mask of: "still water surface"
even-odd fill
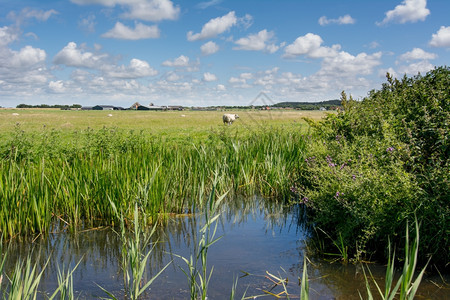
[[[251,296],[265,295],[264,290],[269,290],[276,295],[284,290],[281,286],[274,286],[267,276],[267,272],[279,277],[288,278],[287,288],[291,299],[298,299],[300,294],[299,279],[302,275],[303,265],[303,258],[308,236],[308,232],[301,222],[303,214],[299,207],[286,207],[281,204],[255,197],[247,199],[236,199],[225,204],[222,208],[216,236],[222,238],[210,248],[208,254],[208,267],[214,267],[208,291],[208,299],[228,299],[234,281],[238,278],[236,299],[241,299],[242,295]],[[99,286],[111,292],[119,299],[123,298],[123,276],[120,266],[120,255],[121,243],[116,233],[110,227],[76,233],[53,233],[48,239],[12,245],[9,252],[7,271],[11,270],[18,256],[25,257],[33,249],[33,256],[44,261],[50,256],[50,261],[40,285],[40,291],[54,291],[57,286],[56,274],[58,266],[73,266],[81,260],[73,275],[75,292],[80,299],[93,299],[107,296]],[[203,224],[204,220],[202,215],[173,217],[156,235],[149,269],[148,278],[157,273],[162,267],[171,262],[169,266],[152,285],[144,299],[189,299],[189,291],[188,280],[180,268],[186,268],[185,264],[177,255],[189,258],[197,241],[198,231]],[[308,266],[311,299],[360,299],[359,292],[365,296],[365,286],[361,266],[352,264],[344,265],[338,262],[332,263],[322,259],[312,259]],[[437,277],[425,278],[420,288],[416,299],[450,299],[450,288]],[[370,268],[375,277],[382,283],[385,268],[371,263]],[[261,299],[273,299],[267,295]]]

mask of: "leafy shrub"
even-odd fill
[[[301,172],[298,187],[301,201],[311,208],[312,221],[324,230],[333,233],[336,238],[341,235],[355,255],[386,248],[388,236],[399,244],[405,239],[397,235],[404,228],[406,220],[413,221],[416,213],[422,225],[420,254],[423,261],[429,256],[433,256],[433,262],[447,262],[449,258],[449,239],[450,200],[449,171],[450,69],[446,67],[439,67],[422,76],[406,77],[400,80],[394,79],[388,74],[387,81],[380,90],[371,91],[362,101],[356,101],[342,93],[343,110],[334,115],[328,115],[323,121],[316,123],[309,121],[319,141],[310,144],[310,157]]]

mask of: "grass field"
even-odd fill
[[[117,221],[112,209],[111,202],[129,218],[136,201],[150,222],[158,222],[168,214],[196,210],[212,187],[212,182],[217,182],[216,187],[219,193],[231,192],[250,195],[257,193],[268,196],[286,197],[295,179],[296,171],[304,161],[306,143],[303,137],[307,127],[302,117],[321,118],[323,112],[273,111],[238,111],[240,118],[231,126],[223,125],[221,118],[223,112],[203,112],[81,111],[35,110],[0,110],[0,161],[0,233],[10,237],[47,232],[55,221],[62,221],[70,228],[88,227]]]
[[[0,132],[4,134],[13,131],[19,122],[21,130],[28,132],[40,132],[44,127],[59,130],[63,132],[68,132],[90,128],[95,129],[100,129],[104,127],[138,131],[143,130],[148,133],[173,137],[192,136],[203,136],[212,130],[219,130],[224,127],[222,120],[223,111],[64,111],[56,109],[0,109]],[[240,117],[229,130],[243,132],[259,127],[276,126],[303,123],[302,117],[306,117],[318,120],[326,114],[321,111],[298,111],[294,110],[278,111],[263,111],[253,110],[254,111],[227,111],[227,113],[237,113]]]

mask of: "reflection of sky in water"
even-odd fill
[[[208,292],[209,299],[228,299],[234,279],[242,275],[242,271],[254,274],[238,279],[237,299],[246,291],[246,296],[263,294],[261,289],[270,289],[273,284],[264,276],[266,271],[278,276],[289,278],[288,291],[297,297],[300,292],[297,279],[301,276],[303,264],[303,251],[306,235],[305,230],[298,222],[301,210],[297,208],[285,208],[282,203],[272,203],[256,198],[250,199],[239,199],[226,205],[219,220],[216,237],[223,237],[208,250],[208,266],[214,269]],[[123,277],[118,263],[120,259],[120,244],[116,234],[109,229],[81,232],[75,235],[67,234],[54,234],[44,242],[35,243],[33,255],[39,255],[43,262],[51,255],[51,259],[40,285],[40,290],[55,291],[57,266],[66,266],[70,263],[72,267],[81,259],[81,263],[74,273],[74,288],[82,300],[105,295],[97,284],[121,298],[123,294]],[[179,267],[186,268],[185,262],[169,253],[189,257],[193,248],[195,236],[203,221],[203,216],[198,215],[194,217],[179,217],[171,219],[166,227],[158,232],[157,241],[150,263],[152,267],[149,277],[173,259],[172,265],[152,284],[149,295],[153,299],[189,299],[188,280]],[[310,299],[359,299],[358,290],[363,292],[365,288],[361,269],[357,266],[350,265],[346,267],[338,263],[332,264],[322,261],[314,260],[308,271],[310,279]],[[31,244],[23,243],[12,247],[9,256],[7,269],[10,270],[19,253],[28,253]],[[449,295],[448,289],[436,293],[436,287],[431,287],[429,292],[424,284],[423,288],[428,298],[439,299]],[[383,269],[372,265],[371,269],[375,276],[383,276]],[[272,290],[277,293],[282,291],[281,286]]]

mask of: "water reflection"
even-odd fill
[[[308,234],[303,222],[304,214],[300,206],[286,206],[283,202],[269,201],[256,197],[229,199],[222,205],[217,235],[223,235],[222,239],[211,247],[208,253],[208,264],[214,268],[208,294],[210,299],[228,299],[235,278],[240,277],[237,292],[238,299],[245,291],[247,296],[262,294],[273,287],[273,282],[267,278],[267,272],[283,278],[289,277],[288,290],[292,297],[299,296],[300,292],[298,281],[303,269],[303,255]],[[10,274],[17,259],[31,254],[34,260],[43,265],[51,257],[39,289],[52,292],[57,288],[56,274],[58,266],[73,266],[82,261],[74,273],[74,287],[80,299],[89,299],[105,295],[98,285],[112,292],[120,298],[123,293],[123,275],[120,265],[121,256],[120,252],[121,244],[119,237],[111,228],[98,228],[94,230],[79,232],[75,234],[65,233],[50,234],[48,238],[18,242],[10,245],[5,273]],[[150,258],[148,278],[155,274],[171,260],[172,263],[153,284],[148,294],[153,299],[189,299],[188,281],[180,269],[184,264],[176,255],[189,257],[198,239],[198,232],[203,223],[203,216],[199,214],[172,217],[166,226],[159,228],[152,241],[155,247]],[[325,260],[312,259],[308,269],[311,299],[359,299],[358,290],[364,295],[365,287],[361,267],[357,265],[342,265],[338,263],[331,264]],[[448,286],[440,288],[426,280],[420,288],[418,298],[439,299],[450,298]],[[381,280],[385,269],[381,266],[371,265],[370,267],[375,277]],[[282,292],[281,287],[276,287],[272,292]]]

